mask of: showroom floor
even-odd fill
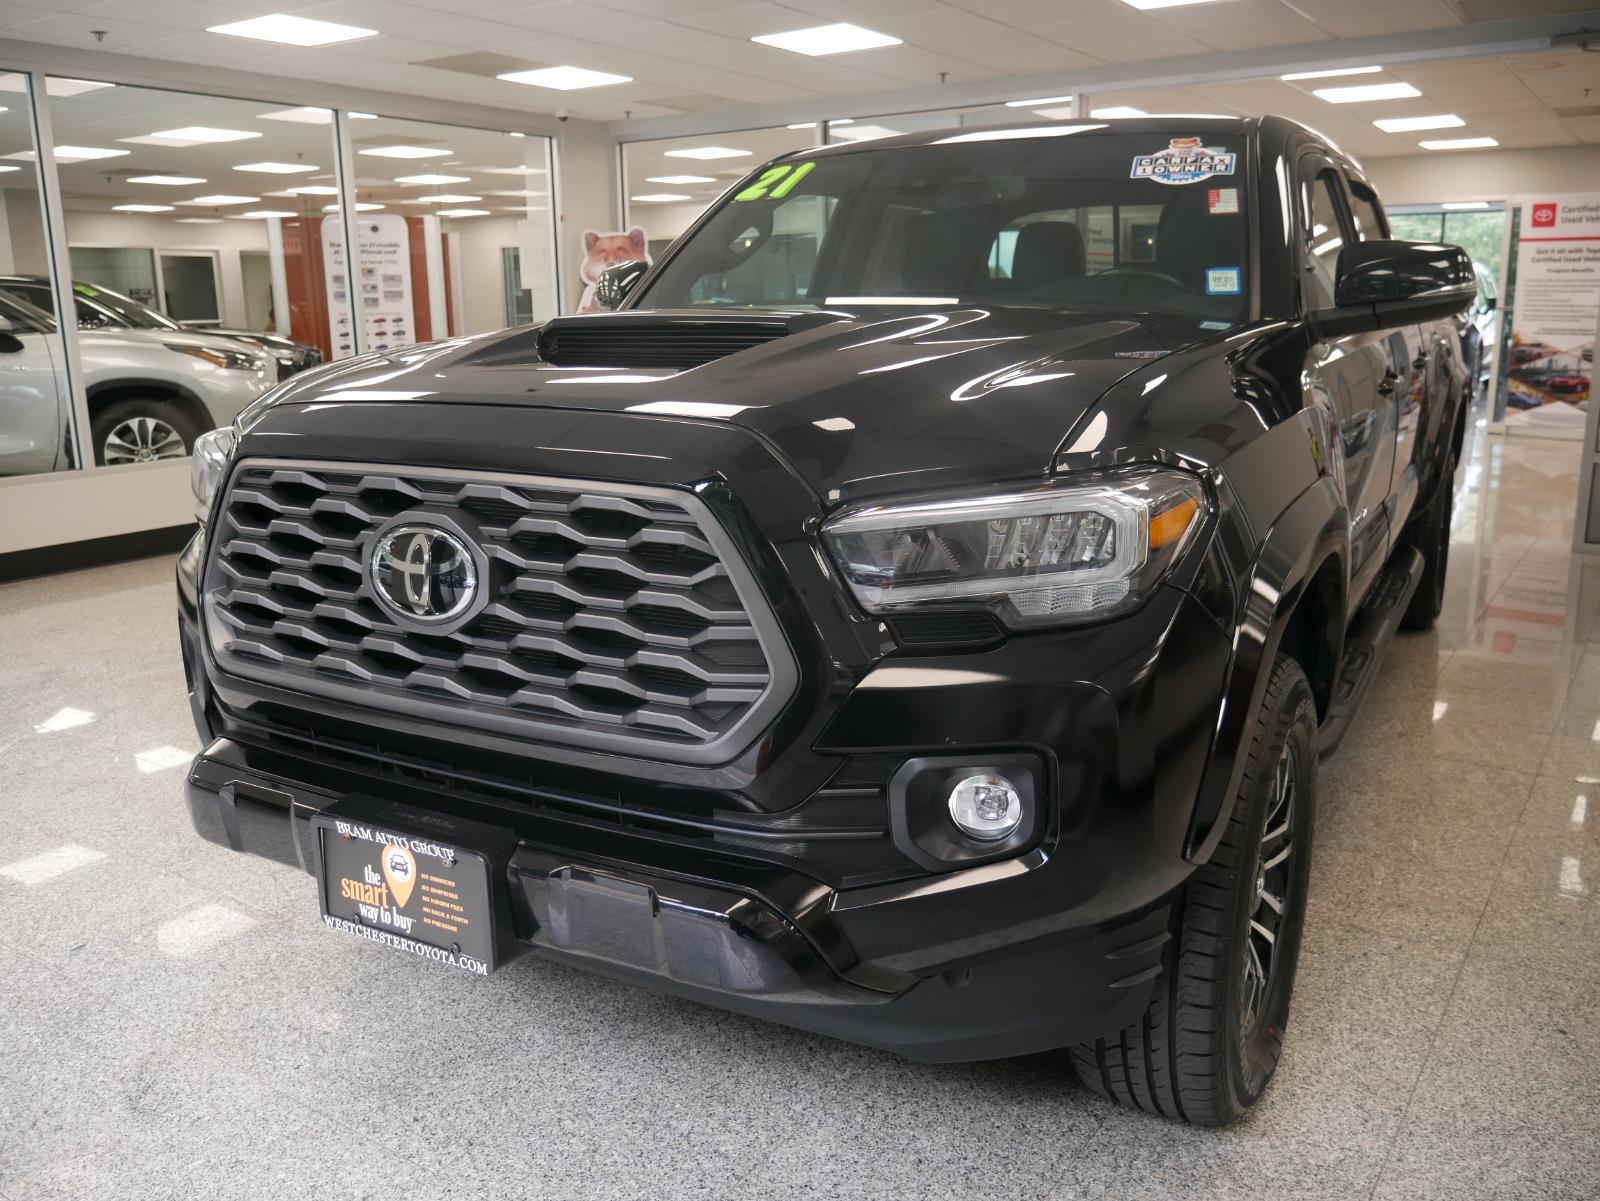
[[[185,762],[196,749],[176,650],[170,561],[159,559],[0,586],[0,829],[0,1196],[12,1201],[236,1197],[893,1198],[1053,1197],[1590,1198],[1600,1195],[1600,807],[1600,660],[1600,565],[1569,554],[1574,445],[1478,438],[1461,479],[1446,616],[1435,634],[1401,637],[1347,743],[1326,771],[1309,922],[1288,1050],[1276,1083],[1253,1115],[1227,1132],[1203,1132],[1116,1110],[1075,1084],[1059,1057],[955,1067],[924,1067],[527,959],[478,982],[322,930],[308,877],[211,847],[191,834],[179,794]]]

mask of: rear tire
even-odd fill
[[[190,453],[198,436],[204,432],[181,405],[169,399],[158,397],[134,397],[114,401],[94,413],[91,420],[91,433],[95,462],[102,466],[184,457]]]
[[[1399,627],[1403,631],[1417,632],[1432,629],[1442,610],[1449,556],[1454,496],[1454,478],[1457,456],[1452,452],[1445,476],[1435,486],[1435,494],[1424,509],[1415,515],[1407,530],[1407,543],[1421,553],[1424,563],[1422,575]]]
[[[1274,664],[1238,795],[1216,852],[1195,874],[1174,903],[1172,940],[1145,1015],[1118,1035],[1071,1048],[1077,1076],[1091,1089],[1130,1108],[1198,1125],[1222,1126],[1240,1117],[1261,1097],[1280,1059],[1303,926],[1316,798],[1317,713],[1306,675],[1294,659],[1281,655]]]

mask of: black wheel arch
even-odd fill
[[[109,405],[123,400],[155,398],[174,403],[203,431],[214,427],[216,422],[202,399],[193,391],[168,381],[136,378],[128,378],[97,382],[85,390],[91,419]]]

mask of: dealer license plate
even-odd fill
[[[323,920],[326,927],[481,977],[498,966],[496,931],[497,906],[492,873],[498,856],[483,847],[482,831],[509,839],[507,833],[403,806],[353,798],[331,807],[312,819],[320,842],[318,873]],[[466,835],[478,845],[464,846],[456,834]]]

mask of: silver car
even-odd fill
[[[229,423],[244,406],[277,383],[277,362],[227,339],[183,332],[120,329],[78,332],[90,421],[89,442],[97,464],[114,465],[186,456],[201,433]],[[68,430],[72,407],[53,316],[12,296],[0,295],[0,476],[58,470],[75,465]]]

